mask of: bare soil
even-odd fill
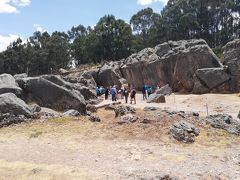
[[[156,179],[165,175],[182,179],[240,179],[240,137],[229,134],[222,130],[214,129],[208,125],[204,125],[190,118],[186,120],[192,123],[200,129],[200,134],[196,139],[195,143],[191,144],[183,144],[178,142],[168,134],[169,126],[181,118],[176,115],[170,117],[166,114],[160,114],[153,112],[143,112],[141,108],[144,106],[144,102],[140,103],[139,95],[136,115],[139,117],[139,121],[131,124],[127,124],[119,125],[113,111],[99,110],[96,115],[100,117],[102,121],[99,123],[90,122],[86,117],[76,118],[58,118],[45,121],[36,120],[30,123],[24,123],[0,129],[0,179],[72,179]],[[216,95],[215,98],[211,95],[202,96],[180,95],[176,95],[175,103],[178,109],[182,108],[186,108],[191,104],[190,110],[195,105],[199,104],[200,108],[204,109],[203,105],[208,101],[214,100],[214,103],[220,104],[224,113],[227,106],[232,112],[239,107],[239,98],[235,95]],[[171,106],[171,95],[167,100],[166,108],[176,108]],[[151,123],[147,124],[141,123],[144,118],[150,119]],[[215,109],[211,102],[210,109]],[[157,106],[155,103],[149,106]],[[164,105],[158,105],[164,108]],[[201,103],[197,103],[199,99]]]

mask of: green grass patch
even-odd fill
[[[66,123],[76,120],[75,118],[71,117],[59,117],[57,118],[49,119],[49,122],[58,123]]]
[[[41,134],[42,136],[43,132],[38,130],[35,130],[34,132],[30,134],[30,138],[38,138]]]

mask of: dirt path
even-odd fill
[[[170,138],[167,132],[167,127],[157,124],[132,124],[118,125],[113,112],[100,110],[97,115],[102,119],[102,123],[93,123],[84,118],[77,119],[67,118],[60,118],[42,122],[36,121],[29,124],[22,124],[6,128],[0,129],[0,179],[89,179],[148,179],[160,177],[168,174],[182,179],[240,179],[240,137],[230,135],[220,130],[209,128],[205,129],[201,128],[201,132],[195,143],[191,145],[183,145]],[[139,115],[144,112],[138,111]],[[167,122],[172,120],[165,119]]]
[[[224,113],[229,114],[236,118],[240,110],[240,97],[236,94],[215,94],[193,95],[183,95],[173,94],[169,96],[166,96],[166,103],[160,104],[153,103],[149,104],[142,100],[142,96],[141,94],[137,94],[137,104],[133,106],[142,109],[147,106],[158,107],[164,109],[172,110],[177,111],[186,111],[197,112],[201,115],[206,117],[207,113],[211,115],[211,114]],[[111,103],[110,99],[109,101],[103,101],[100,105]],[[118,100],[120,101],[124,104],[124,100]]]

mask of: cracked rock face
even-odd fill
[[[240,90],[240,39],[236,39],[236,40],[230,42],[225,45],[223,49],[224,51],[224,60],[223,64],[227,66],[230,74],[231,76],[230,86],[232,91],[235,92],[239,92]]]

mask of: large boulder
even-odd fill
[[[53,75],[43,75],[45,76],[41,76],[45,79],[47,79],[47,80],[52,82],[53,83],[66,88],[72,91],[72,90],[76,90],[74,91],[81,94],[78,95],[82,96],[81,95],[83,96],[85,100],[97,99],[97,97],[93,91],[94,90],[91,90],[87,87],[79,83],[72,83],[68,82],[61,78],[61,76]]]
[[[231,80],[230,85],[232,93],[233,92],[239,92],[240,90],[240,39],[236,39],[236,40],[230,42],[225,45],[223,49],[224,51],[224,60],[223,64],[227,66],[230,74],[231,76]]]
[[[204,85],[206,85],[210,90],[220,86],[222,84],[226,82],[230,79],[230,75],[226,73],[224,68],[206,68],[202,69],[198,69],[196,72],[196,75]]]
[[[168,84],[164,86],[159,89],[156,90],[155,94],[171,95],[172,94],[172,90],[170,86]]]
[[[108,63],[105,63],[99,70],[99,71],[96,76],[96,80],[95,78],[97,84],[102,86],[107,87],[111,86],[116,85],[119,87],[122,85],[121,80],[120,80],[122,77],[120,70],[120,66],[118,62],[112,62]]]
[[[31,109],[24,101],[18,98],[15,94],[11,93],[7,93],[0,95],[0,113],[3,114],[9,113],[11,115],[17,116],[22,115],[26,117],[27,118],[31,118],[33,114],[32,115]]]
[[[80,113],[85,114],[86,112],[86,105],[85,100],[81,94],[77,91],[73,89],[71,91],[71,86],[68,87],[68,85],[64,84],[65,82],[58,78],[53,76],[44,76],[42,77],[27,78],[23,79],[21,83],[24,89],[24,91],[27,96],[27,100],[35,102],[41,106],[48,107],[53,109],[62,111],[64,110],[71,109],[75,109],[79,111]]]
[[[18,85],[15,79],[12,75],[8,74],[1,74],[0,77],[0,94],[9,93],[13,93],[17,95],[20,95],[22,91],[22,90]]]
[[[152,94],[148,97],[147,102],[148,103],[165,103],[166,102],[165,97],[163,94]]]

